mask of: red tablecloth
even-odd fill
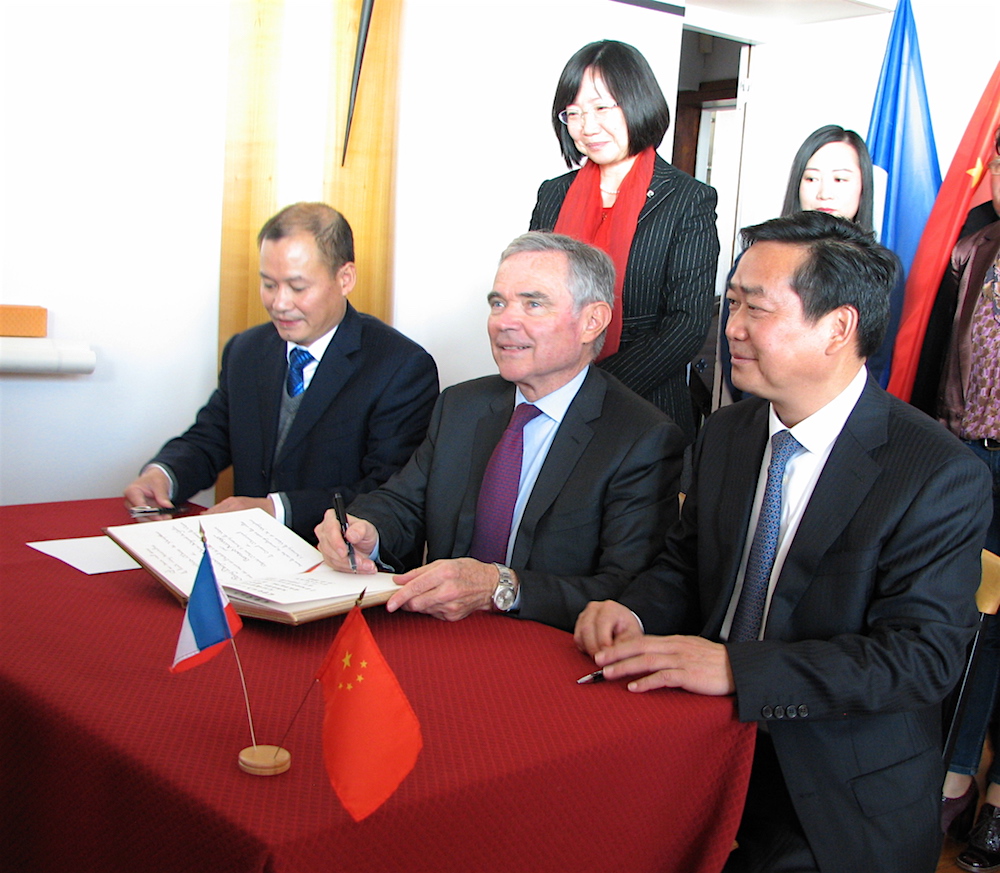
[[[483,613],[452,625],[419,615],[365,611],[372,630],[421,721],[425,746],[412,773],[384,806],[359,824],[350,820],[327,781],[320,748],[322,693],[315,687],[283,745],[293,754],[291,771],[276,777],[253,777],[237,769],[237,755],[250,742],[236,666],[228,652],[185,674],[168,674],[183,612],[176,601],[143,569],[90,577],[23,544],[29,541],[98,534],[102,526],[129,520],[119,500],[0,507],[0,723],[3,733],[3,856],[5,869],[30,871],[123,871],[307,873],[311,871],[720,871],[732,844],[748,778],[755,729],[735,722],[732,701],[667,691],[634,696],[618,683],[578,686],[574,680],[593,668],[566,633],[538,624]],[[248,619],[238,639],[260,743],[279,742],[342,620],[338,617],[295,628]]]

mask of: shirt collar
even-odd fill
[[[286,341],[286,360],[288,360],[292,349],[297,347],[303,348],[310,353],[317,362],[321,360],[338,328],[339,324],[334,326],[331,330],[314,341],[308,347],[299,345],[290,341]]]
[[[518,387],[515,391],[514,407],[524,402],[532,403],[550,418],[557,422],[561,422],[570,404],[571,404],[583,383],[589,370],[590,364],[566,384],[533,402],[526,399]]]
[[[797,441],[809,452],[819,454],[825,452],[837,438],[861,396],[867,381],[867,368],[863,365],[847,386],[836,397],[814,413],[789,429]],[[769,437],[782,430],[787,429],[775,413],[773,406],[769,406]]]

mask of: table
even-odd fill
[[[278,777],[253,777],[238,770],[237,755],[250,740],[234,659],[227,651],[186,674],[168,673],[183,613],[176,600],[143,569],[88,576],[23,544],[29,541],[98,534],[102,526],[129,521],[120,499],[0,507],[0,726],[3,738],[1,855],[10,871],[68,871],[309,873],[313,871],[719,871],[731,847],[749,776],[755,726],[737,723],[732,700],[671,691],[634,695],[617,682],[578,687],[574,680],[593,668],[564,631],[485,612],[451,625],[422,615],[365,610],[373,632],[421,721],[425,745],[413,771],[387,803],[359,824],[350,819],[328,783],[320,746],[322,691],[315,685],[284,743],[292,755],[292,768]],[[259,743],[279,742],[343,619],[336,617],[295,628],[248,619],[237,640],[247,679]]]

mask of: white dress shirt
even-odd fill
[[[777,548],[771,574],[759,638],[763,638],[767,616],[775,585],[816,484],[829,457],[835,442],[863,392],[867,379],[867,369],[863,365],[850,383],[840,394],[819,410],[789,429],[791,433],[803,448],[788,461],[783,478],[781,517]],[[742,558],[733,595],[721,629],[720,638],[727,641],[743,584],[750,550],[762,503],[771,453],[771,436],[786,428],[770,406],[768,439],[761,465],[755,497],[746,534]]]

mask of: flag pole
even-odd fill
[[[254,726],[245,677],[234,636],[230,640],[237,666],[243,692],[251,739],[253,747],[257,746]]]
[[[293,715],[288,727],[279,742],[279,747],[283,744],[306,702],[311,692],[319,680],[319,675],[317,675],[310,684],[298,707]],[[360,606],[367,590],[365,586],[359,594],[354,604],[354,609]]]

